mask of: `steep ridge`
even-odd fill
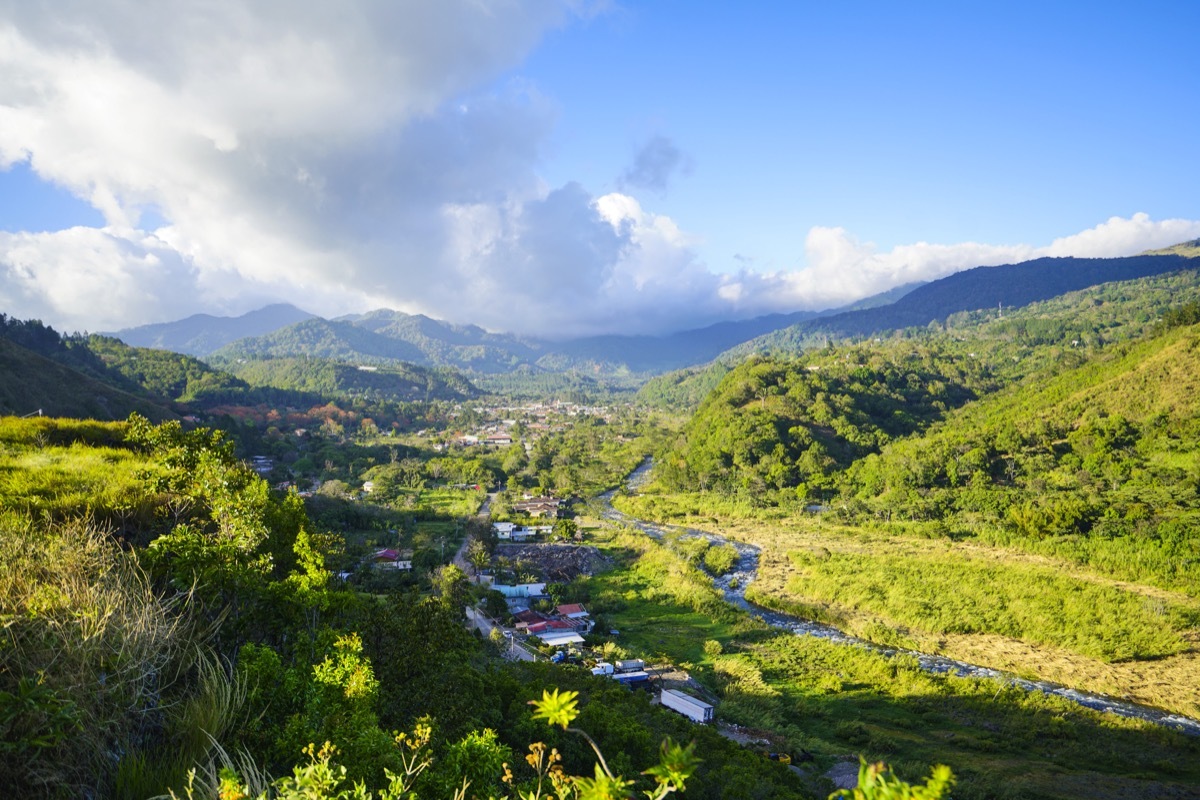
[[[134,411],[156,421],[174,418],[175,414],[163,406],[114,387],[36,353],[0,336],[0,415],[24,416],[39,413],[49,416],[116,420],[125,419]]]
[[[1022,263],[966,270],[917,288],[889,306],[842,313],[818,320],[804,322],[745,343],[732,349],[731,355],[796,348],[827,338],[868,336],[943,321],[952,314],[988,308],[1013,309],[1099,284],[1130,280],[1199,267],[1200,259],[1180,255],[1141,255],[1111,259],[1044,258]]]

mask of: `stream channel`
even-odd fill
[[[660,542],[667,531],[680,531],[686,535],[704,538],[714,545],[728,544],[737,549],[739,558],[734,570],[714,580],[715,585],[722,590],[727,601],[776,628],[790,631],[798,635],[820,637],[837,643],[870,649],[888,656],[902,654],[914,657],[923,669],[936,673],[953,673],[959,676],[995,680],[1031,691],[1038,691],[1066,698],[1090,709],[1148,721],[1178,730],[1190,735],[1200,736],[1200,720],[1100,695],[1080,691],[1049,682],[1024,679],[1008,673],[939,656],[914,651],[883,647],[847,634],[834,627],[761,607],[747,601],[744,595],[746,587],[756,578],[760,548],[704,531],[676,526],[653,523],[633,518],[612,507],[614,491],[600,495],[603,506],[602,516],[607,520],[635,528]],[[633,491],[647,481],[653,465],[648,459],[627,477],[626,486]]]

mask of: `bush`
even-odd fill
[[[705,553],[703,558],[705,566],[712,574],[720,576],[728,573],[734,566],[738,559],[738,550],[730,544],[711,546]]]

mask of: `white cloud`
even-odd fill
[[[1077,234],[1057,239],[1048,246],[1037,251],[1039,256],[1112,257],[1131,255],[1148,250],[1165,248],[1181,242],[1200,238],[1200,221],[1171,219],[1155,222],[1145,213],[1136,213],[1129,219],[1114,216],[1104,223]]]
[[[422,3],[363,2],[163,3],[80,2],[44,7],[16,2],[0,5],[0,167],[27,158],[40,177],[65,187],[95,205],[108,221],[104,236],[136,240],[140,214],[150,209],[170,223],[158,236],[193,268],[192,281],[174,289],[208,288],[199,297],[231,299],[248,285],[286,295],[304,289],[309,305],[326,310],[368,304],[372,296],[407,294],[419,305],[427,271],[435,267],[446,234],[435,225],[442,204],[504,200],[507,194],[528,194],[537,181],[531,169],[553,110],[536,93],[518,85],[489,88],[499,71],[515,65],[547,29],[565,21],[569,8],[547,2],[444,0]],[[25,242],[22,270],[40,271],[41,280],[22,282],[24,294],[43,292],[43,303],[9,311],[61,307],[62,292],[49,285],[55,270],[27,256],[31,247],[45,246],[48,258],[80,237],[57,236]],[[150,297],[127,296],[129,321],[147,317]],[[16,280],[17,263],[8,258],[6,284]],[[471,95],[466,114],[449,102]],[[113,270],[129,262],[114,255]]]
[[[1200,235],[1200,223],[1117,218],[1047,246],[915,243],[883,252],[839,228],[812,228],[806,242],[807,266],[792,272],[717,274],[696,257],[699,240],[625,192],[595,197],[577,183],[547,187],[537,173],[543,147],[557,115],[554,102],[520,79],[502,79],[549,30],[603,7],[569,0],[429,0],[425,2],[288,0],[128,3],[117,0],[66,0],[50,5],[0,0],[0,168],[27,159],[37,174],[90,201],[107,219],[105,228],[0,235],[0,309],[21,317],[38,316],[60,327],[102,329],[173,318],[197,311],[237,313],[279,298],[325,315],[384,306],[505,330],[548,335],[659,331],[763,313],[834,306],[908,281],[933,279],[964,268],[1046,255],[1120,255]],[[688,160],[663,136],[645,149],[624,182],[661,190]]]
[[[129,309],[156,306],[160,313],[183,315],[190,312],[193,299],[176,293],[176,288],[194,282],[193,269],[174,250],[152,236],[125,237],[108,230],[79,227],[51,233],[0,233],[0,306],[16,316],[49,320],[69,330],[122,327]],[[163,308],[163,301],[174,303]]]
[[[1142,212],[1128,218],[1114,217],[1092,229],[1057,239],[1044,247],[1026,244],[994,245],[972,242],[952,244],[919,243],[898,246],[882,252],[873,244],[861,242],[843,228],[815,227],[809,231],[805,244],[807,266],[796,271],[762,274],[744,271],[732,277],[722,291],[738,308],[762,313],[770,311],[816,310],[839,306],[907,283],[932,281],[971,267],[1016,263],[1038,258],[1067,256],[1101,258],[1126,256],[1200,237],[1200,221],[1172,219],[1155,222]]]

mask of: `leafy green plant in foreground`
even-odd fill
[[[333,761],[338,749],[326,742],[320,749],[311,743],[304,751],[311,763],[295,767],[292,775],[270,782],[245,759],[237,764],[222,751],[220,764],[210,764],[203,773],[191,770],[183,796],[189,800],[212,797],[227,800],[416,800],[418,779],[434,762],[430,741],[432,732],[430,726],[420,723],[411,734],[400,733],[395,738],[403,769],[399,772],[387,771],[388,784],[376,795],[359,782],[347,787],[347,769]],[[529,787],[514,789],[518,800],[540,800],[544,797],[560,800],[617,800],[628,797],[634,782],[612,773],[597,745],[587,733],[570,725],[579,715],[577,691],[545,690],[541,699],[530,701],[536,718],[585,738],[598,756],[592,777],[566,775],[561,765],[561,755],[541,742],[531,743],[526,760],[537,776]],[[862,758],[857,787],[830,794],[830,800],[941,800],[955,783],[950,768],[938,765],[923,785],[911,785],[898,778],[882,763],[869,764]],[[682,790],[699,765],[692,743],[683,747],[667,739],[662,744],[659,763],[642,772],[653,780],[654,788],[642,792],[650,800],[661,800]],[[456,800],[470,797],[471,781],[464,777],[460,786],[448,795]],[[513,773],[505,762],[503,782],[513,784]],[[181,800],[173,791],[171,798]]]
[[[327,742],[321,747],[311,744],[304,751],[311,763],[295,767],[292,775],[267,783],[260,771],[244,759],[236,765],[224,752],[219,753],[220,763],[209,764],[203,771],[191,770],[182,797],[189,799],[214,798],[221,800],[368,800],[418,800],[414,789],[420,776],[435,763],[430,744],[432,731],[428,725],[419,724],[412,734],[400,733],[394,738],[402,766],[401,772],[386,771],[388,783],[376,796],[360,782],[347,787],[347,769],[333,761],[338,749]],[[578,715],[578,692],[544,691],[542,699],[529,702],[534,706],[534,717],[582,736],[592,745],[598,759],[593,777],[565,775],[557,749],[548,750],[542,742],[531,744],[526,759],[537,775],[532,788],[517,788],[514,795],[522,800],[538,800],[543,797],[561,800],[616,800],[627,797],[633,783],[610,771],[598,747],[586,732],[569,726]],[[680,746],[668,739],[663,742],[660,762],[643,773],[654,780],[655,788],[643,793],[651,800],[660,800],[682,789],[699,764],[692,745]],[[466,777],[450,796],[457,800],[467,797],[472,783]],[[502,765],[505,783],[513,783],[513,774],[506,763]],[[180,796],[171,791],[171,797],[180,800]]]
[[[930,776],[923,785],[911,785],[898,778],[882,763],[868,764],[866,760],[860,757],[860,767],[857,786],[853,789],[843,789],[830,796],[830,800],[919,800],[937,800],[946,796],[954,784],[954,777],[949,767],[942,765],[934,767]]]

